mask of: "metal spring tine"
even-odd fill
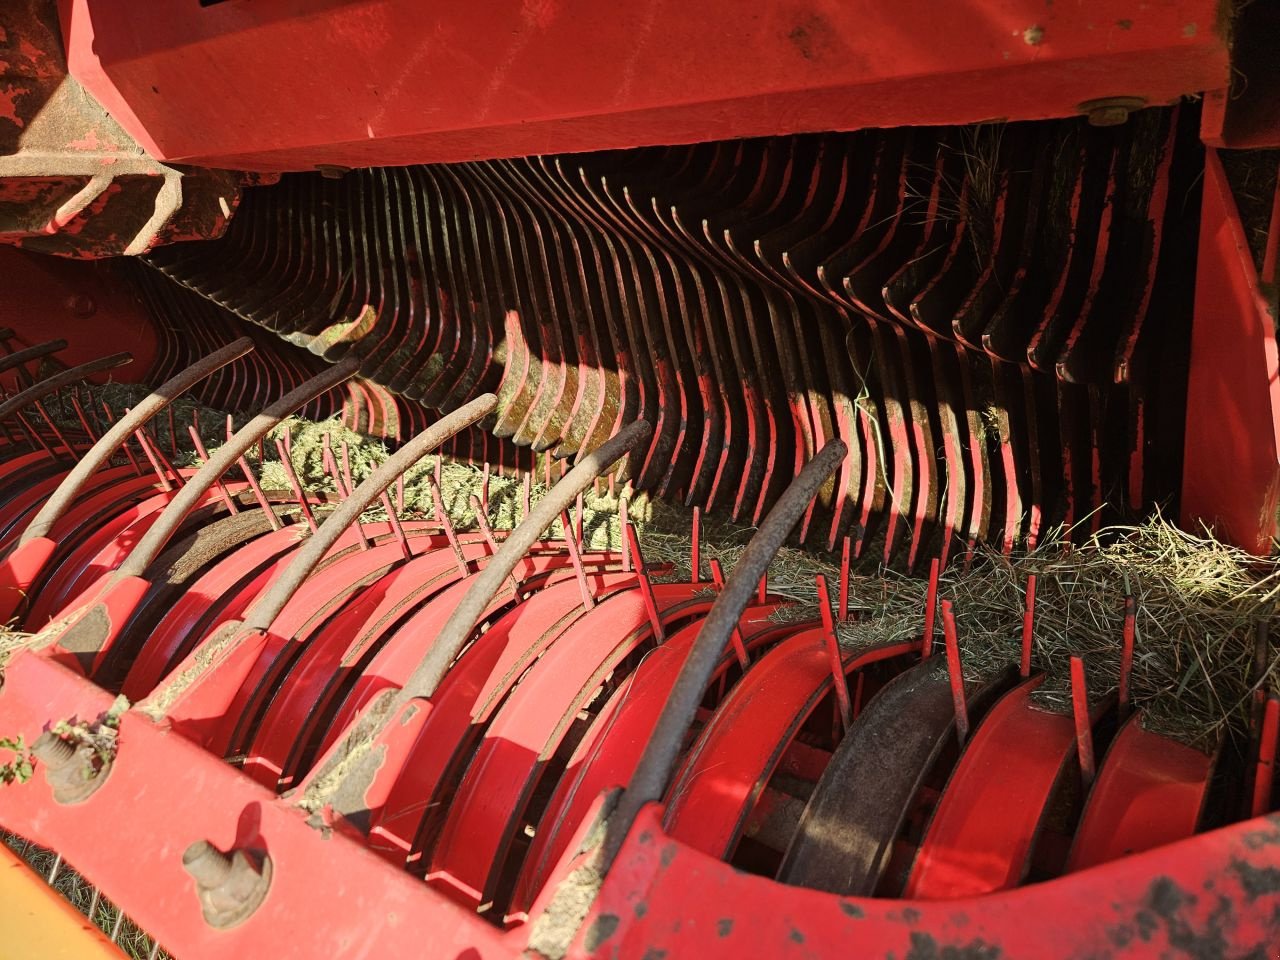
[[[848,450],[843,442],[833,439],[802,469],[764,519],[741,556],[732,577],[714,603],[684,663],[662,715],[609,822],[600,853],[600,875],[608,870],[639,810],[648,803],[658,801],[665,792],[682,745],[709,682],[733,630],[752,597],[759,580],[786,539],[806,511],[809,501],[839,467]]]
[[[254,344],[247,338],[241,338],[176,374],[134,406],[118,423],[104,402],[104,407],[114,425],[96,440],[93,447],[84,455],[33,519],[20,538],[20,542],[46,535],[54,523],[66,510],[92,474],[111,459],[116,451],[123,448],[136,470],[139,466],[127,446],[127,439],[138,428],[189,388],[215,371],[252,350]],[[86,419],[77,400],[73,396],[73,403],[83,423]]]
[[[385,491],[378,497],[388,517],[388,521],[393,530],[393,534],[402,551],[403,556],[407,560],[412,558],[413,552],[398,515],[387,492]]]
[[[735,623],[730,635],[730,641],[740,665],[744,670],[750,666],[750,660],[739,628]],[[714,557],[707,561],[713,584],[717,591],[723,592],[725,585],[725,579],[720,561]]]
[[[330,435],[326,430],[322,438],[322,460],[324,468],[331,478],[338,496],[344,499],[351,494],[351,490],[345,486],[343,477],[332,450]],[[363,530],[363,525],[358,515],[352,523],[362,550],[370,550],[371,544]]]
[[[951,601],[944,599],[941,603],[948,677],[954,704],[957,741],[963,748],[969,732],[968,704],[965,695],[963,669],[961,660],[955,619]]]
[[[405,482],[404,475],[402,474],[396,478],[396,508],[398,513],[403,513],[405,509]]]
[[[242,454],[236,461],[251,490],[254,497],[269,523],[273,531],[281,529],[282,524],[264,493],[259,482],[246,457]]]
[[[78,459],[76,451],[67,440],[53,418],[49,414],[41,401],[35,401],[34,405],[37,411],[61,446],[66,449],[68,455],[74,459]]]
[[[595,605],[595,600],[592,594],[587,580],[578,545],[577,538],[573,535],[569,517],[567,511],[561,513],[560,517],[565,536],[565,542],[580,590],[584,609],[589,610],[593,609]]]
[[[1070,659],[1072,709],[1077,747],[1077,753],[1083,787],[1087,793],[1094,780],[1096,769],[1087,684],[1083,659],[1079,656],[1073,655]]]
[[[162,490],[169,493],[173,490],[173,485],[167,476],[159,458],[144,430],[140,427],[133,433],[135,438],[156,475]],[[124,414],[128,416],[128,409]]]
[[[427,474],[427,482],[431,493],[435,517],[445,534],[460,571],[463,577],[469,576],[470,571],[451,519],[448,515],[444,505],[442,492],[438,481],[433,474]]]
[[[245,630],[266,630],[297,590],[345,531],[374,500],[390,486],[394,478],[449,438],[482,419],[496,407],[496,396],[484,394],[441,419],[409,441],[375,469],[324,521],[317,532],[306,540],[284,572],[249,610],[244,621]]]
[[[839,650],[838,637],[832,611],[826,577],[819,574],[816,578],[818,601],[823,626],[824,644],[830,665],[837,707],[844,732],[847,732],[853,721],[854,713],[849,691],[842,658]]]
[[[179,470],[175,467],[170,458],[163,450],[155,433],[148,427],[141,428],[162,466],[172,478],[176,485],[181,486],[185,481]]]
[[[531,470],[525,472],[523,477],[522,494],[523,498],[522,500],[523,508],[522,519],[527,518],[531,512],[532,473]]]
[[[489,502],[491,471],[490,463],[487,460],[482,467],[482,476],[480,500],[487,515],[489,507]]]
[[[701,506],[694,506],[692,514],[691,549],[691,583],[696,583],[700,581],[701,573]]]
[[[629,498],[625,495],[619,499],[619,527],[622,532],[620,548],[622,555],[622,568],[624,572],[630,572],[633,568],[633,557],[629,540],[624,534],[629,525]]]
[[[638,579],[638,583],[656,644],[660,645],[666,642],[665,628],[660,617],[652,584],[643,556],[634,524],[627,522],[622,525],[623,538],[628,557],[632,559]]]
[[[46,878],[46,882],[51,886],[55,883],[59,872],[63,862],[63,857],[61,853],[57,853],[53,863]]]
[[[1034,618],[1037,576],[1031,573],[1028,577],[1025,595],[1019,674],[1024,680],[1030,676],[1034,637]],[[1121,694],[1120,699],[1123,704],[1127,698],[1125,691],[1127,677],[1122,664]]]
[[[297,388],[259,413],[212,456],[182,488],[116,571],[115,579],[141,575],[154,559],[202,496],[256,440],[305,403],[353,375],[357,367],[356,361],[347,361],[335,365]]]
[[[930,565],[921,642],[921,659],[928,659],[933,652],[940,563],[938,558],[933,558]]]
[[[235,497],[230,494],[221,478],[215,482],[222,500],[229,513],[238,514],[240,509]],[[210,458],[197,428],[193,425],[188,428],[194,447],[202,462],[207,462]]]
[[[584,494],[580,491],[575,501],[575,520],[573,528],[573,536],[579,550],[583,549],[584,535],[584,521],[585,515]],[[570,528],[565,526],[566,538]]]
[[[469,499],[469,503],[472,509],[476,524],[490,550],[491,556],[496,554],[499,548],[499,544],[488,521],[487,515],[482,502],[477,495],[472,494]],[[513,573],[507,580],[514,596],[519,597],[519,582]]]
[[[1130,709],[1131,678],[1136,630],[1136,601],[1133,595],[1125,596],[1120,671],[1118,690],[1118,699],[1121,716],[1127,716]]]
[[[23,413],[19,411],[15,415],[21,429],[30,438],[34,445],[37,445],[45,450],[51,458],[57,458],[56,452]]]
[[[849,604],[851,557],[852,537],[845,535],[842,540],[840,580],[839,599],[839,622],[847,622],[849,617]]]
[[[118,941],[125,915],[123,908],[116,904],[117,915],[109,936],[111,943],[116,944]]]
[[[121,442],[118,448],[128,459],[139,477],[144,475],[145,471],[130,448],[127,442]],[[103,400],[101,405],[107,417],[109,423],[115,423],[117,420],[113,411],[107,401]]]
[[[72,395],[71,404],[84,431],[91,443],[96,443],[100,438],[100,431],[90,424],[90,419],[81,403],[79,396],[78,384],[77,389]]]
[[[101,899],[101,890],[98,886],[94,885],[92,889],[92,893],[89,906],[87,911],[87,915],[90,922],[96,924],[96,915],[98,906]]]
[[[307,496],[293,465],[285,442],[276,437],[275,442],[280,462],[292,492],[298,502],[300,510],[309,529],[313,534],[317,529],[317,524]]]

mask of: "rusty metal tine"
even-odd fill
[[[236,461],[250,488],[255,499],[267,518],[272,530],[281,530],[282,524],[264,493],[257,478],[243,454]]]
[[[532,472],[525,472],[523,480],[523,508],[522,519],[526,518],[530,515],[531,509]]]
[[[447,538],[462,576],[468,576],[470,571],[459,542],[452,522],[445,509],[442,493],[437,479],[434,474],[428,473],[427,481],[431,494],[436,518]]]
[[[423,660],[416,668],[399,695],[401,702],[420,696],[430,696],[465,643],[496,590],[536,541],[581,490],[638,444],[648,439],[651,429],[647,421],[639,420],[623,429],[577,463],[561,482],[557,483],[506,539],[498,553],[475,578],[472,585]]]
[[[692,516],[691,555],[691,582],[696,583],[700,581],[701,573],[701,506],[694,506]]]
[[[1131,677],[1136,631],[1136,599],[1131,595],[1126,595],[1124,606],[1124,619],[1122,639],[1122,650],[1120,664],[1118,696],[1119,708],[1122,717],[1126,716],[1130,707],[1130,695]]]
[[[1021,636],[1020,675],[1024,679],[1030,676],[1034,637],[1034,616],[1037,578],[1035,574],[1029,574],[1025,594],[1022,634]],[[1122,703],[1125,698],[1122,693]]]
[[[730,635],[730,641],[740,665],[744,670],[749,666],[750,662],[739,627],[735,624]],[[725,584],[725,579],[719,559],[711,558],[708,563],[713,583],[718,591],[723,591]]]
[[[67,348],[67,340],[59,339],[28,347],[0,358],[0,371],[5,371],[19,367],[29,361],[42,358]]]
[[[964,681],[954,614],[951,601],[944,599],[941,604],[945,641],[945,648],[948,676],[954,704],[957,742],[962,746],[966,743],[969,730],[967,703],[964,690]]]
[[[216,483],[221,498],[229,513],[234,514],[239,513],[239,506],[234,497],[230,494],[221,478]],[[202,462],[208,462],[209,456],[197,428],[193,425],[188,428],[195,449]]]
[[[291,462],[292,448],[291,444],[292,436],[292,430],[291,425],[286,422],[283,436],[284,444],[284,449]]]
[[[122,451],[131,463],[139,477],[143,476],[145,472],[135,456],[128,446],[127,439],[133,432],[132,428],[122,441],[118,445],[118,449]],[[107,416],[109,422],[116,423],[116,418],[114,412],[104,399],[101,404]]]
[[[351,468],[350,461],[349,446],[347,441],[343,439],[341,449],[342,455],[341,466],[342,474],[348,496],[355,489],[355,485]]]
[[[849,618],[849,601],[851,562],[851,551],[852,537],[845,535],[842,542],[839,601],[839,620],[846,623]],[[858,682],[861,684],[861,675]]]
[[[1070,659],[1072,708],[1077,746],[1077,753],[1083,787],[1087,791],[1092,784],[1096,771],[1092,729],[1089,711],[1089,700],[1083,658],[1074,654]]]
[[[584,498],[584,494],[580,491],[575,501],[575,518],[573,530],[573,534],[579,549],[582,549],[584,534],[584,517],[585,511]],[[569,528],[565,526],[566,537],[568,536]]]
[[[482,477],[480,499],[486,514],[489,508],[489,502],[491,471],[491,464],[486,460],[482,467]]]
[[[839,647],[826,578],[820,574],[815,578],[817,587],[818,601],[823,627],[824,643],[831,668],[834,691],[844,731],[847,732],[852,722],[854,714]]]
[[[933,558],[930,562],[928,584],[926,594],[926,605],[921,643],[921,659],[926,659],[930,657],[933,651],[939,574],[940,570],[940,562],[938,558]]]
[[[164,471],[143,430],[140,426],[134,433],[134,437],[156,474],[162,490],[166,492],[172,491],[173,486]],[[126,417],[129,411],[125,410]]]
[[[301,512],[311,532],[317,531],[317,524],[308,499],[293,465],[285,442],[276,437],[275,442],[279,459],[293,494],[297,500]]]
[[[343,533],[378,496],[387,489],[397,476],[444,442],[490,413],[496,405],[496,396],[484,394],[447,415],[407,442],[381,464],[324,520],[316,534],[306,540],[283,573],[251,607],[244,620],[245,629],[267,629],[297,590]]]
[[[1277,743],[1277,734],[1280,729],[1280,700],[1270,696],[1266,701],[1259,738],[1259,747],[1255,770],[1250,812],[1251,816],[1256,818],[1270,812],[1271,798],[1273,794]]]
[[[860,714],[863,702],[865,672],[860,670],[857,675],[852,708],[852,714],[855,721]]]
[[[580,590],[584,609],[589,610],[594,609],[595,603],[586,576],[576,537],[569,535],[571,529],[569,517],[567,511],[561,513],[561,520],[562,526],[566,533],[565,542]]]
[[[629,523],[629,499],[626,495],[619,498],[619,512],[620,546],[622,557],[622,568],[624,572],[630,572],[633,568],[633,560],[630,543],[625,533]]]
[[[752,596],[757,582],[808,507],[809,502],[842,463],[848,451],[843,441],[831,440],[802,469],[762,521],[739,560],[735,574],[714,602],[684,663],[657,725],[610,820],[599,857],[601,876],[609,869],[640,809],[663,797],[687,732],[731,634]]]
[[[77,458],[76,452],[58,427],[55,421],[49,414],[41,401],[35,401],[34,405],[37,411],[48,426],[59,443],[73,459]]]
[[[202,496],[256,440],[301,406],[352,376],[358,370],[359,360],[350,358],[309,379],[255,416],[212,456],[181,489],[115,572],[115,579],[142,575]]]

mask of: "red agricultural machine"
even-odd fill
[[[1267,694],[1268,618],[1258,620],[1252,720],[1233,749],[1193,747],[1148,728],[1127,679],[1145,654],[1132,600],[1114,639],[1122,667],[1114,688],[1089,698],[1082,658],[1071,660],[1072,709],[1053,713],[1037,701],[1035,580],[1027,584],[1021,658],[979,683],[967,677],[946,577],[982,552],[1013,556],[1063,528],[1078,538],[1158,512],[1264,559],[1273,551],[1280,505],[1280,361],[1276,341],[1280,192],[1280,4],[1270,0],[912,0],[608,5],[577,0],[481,0],[465,5],[392,0],[3,0],[0,24],[0,611],[8,625],[0,674],[0,827],[10,839],[0,887],[0,954],[113,957],[126,916],[151,957],[892,957],[898,960],[1280,956],[1280,800],[1274,771],[1280,703]],[[868,647],[841,642],[861,564],[929,585],[910,636]],[[391,451],[362,474],[336,442],[319,453],[333,484],[317,493],[296,474],[288,422],[333,418]],[[484,476],[466,525],[452,520],[431,477],[432,513],[405,510],[404,473],[429,454]],[[626,505],[641,494],[687,512],[692,563],[683,577],[646,555]],[[837,558],[811,618],[771,586],[769,566],[782,546]],[[703,522],[728,517],[752,533],[731,569],[699,558]],[[614,494],[618,541],[595,547],[583,530],[584,498]],[[508,529],[491,522],[490,480],[524,491]],[[209,438],[180,404],[243,414]],[[102,402],[105,383],[144,385],[126,405]],[[53,888],[73,872],[91,899],[72,905]]]

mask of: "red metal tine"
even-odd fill
[[[692,516],[691,553],[691,582],[695,583],[699,582],[701,574],[701,552],[700,548],[701,538],[701,506],[694,506]]]
[[[730,641],[740,664],[744,670],[748,667],[750,663],[740,631],[735,625],[730,635]],[[725,581],[719,560],[713,558],[708,560],[708,564],[714,586],[718,592],[723,592]]]
[[[853,720],[853,710],[842,658],[840,653],[837,634],[830,601],[826,577],[818,574],[816,581],[818,600],[823,626],[824,641],[831,669],[836,698],[844,731],[847,732]]]
[[[413,555],[412,549],[391,499],[388,493],[384,490],[378,497],[388,517],[388,521],[392,529],[395,538],[406,560],[410,559]]]
[[[275,443],[280,464],[309,529],[313,534],[317,529],[317,524],[308,499],[295,470],[287,446],[287,441],[276,438]]]
[[[759,581],[757,592],[757,602],[762,605],[767,602],[768,592],[768,571],[766,571]]]
[[[962,747],[966,741],[969,730],[969,724],[963,677],[955,619],[951,601],[944,599],[941,603],[948,674],[955,708],[955,717],[957,740]]]
[[[577,538],[574,536],[567,512],[562,512],[561,521],[565,536],[565,542],[581,592],[583,605],[586,610],[591,610],[595,605],[595,600],[586,578],[585,570],[583,566]]]
[[[934,629],[937,603],[938,581],[940,564],[938,558],[931,559],[926,598],[926,605],[921,643],[921,659],[926,659],[930,657],[933,651]]]
[[[1136,629],[1136,599],[1131,595],[1125,596],[1123,634],[1119,678],[1118,698],[1120,714],[1123,719],[1130,709],[1130,692],[1132,667]]]
[[[619,522],[621,537],[622,568],[624,572],[631,572],[633,565],[633,559],[630,541],[625,532],[629,525],[629,498],[624,496],[619,499]]]
[[[162,466],[173,479],[173,483],[177,486],[183,485],[185,479],[180,471],[175,467],[170,458],[163,450],[156,435],[147,427],[143,427],[142,431],[146,436],[151,447]]]
[[[350,461],[349,446],[346,440],[343,440],[341,448],[342,454],[341,468],[344,481],[348,495],[355,487]]]
[[[477,527],[487,543],[491,555],[496,554],[500,545],[496,539],[489,523],[482,499],[473,493],[469,499]],[[514,596],[520,597],[519,582],[513,572],[508,578],[508,583]]]
[[[256,476],[252,470],[245,456],[241,454],[236,461],[252,492],[255,499],[274,531],[281,528],[281,523],[264,494]]]
[[[1087,791],[1094,781],[1096,770],[1088,692],[1083,658],[1073,655],[1070,660],[1072,706],[1078,757],[1083,786]]]
[[[1034,634],[1034,615],[1037,578],[1034,573],[1028,576],[1026,589],[1021,642],[1020,676],[1024,679],[1030,676],[1032,654]],[[1121,698],[1123,702],[1125,696],[1122,692]]]
[[[54,451],[21,411],[16,411],[14,415],[25,433],[30,437],[35,444],[41,447],[47,452],[50,457],[57,457]]]
[[[850,567],[852,538],[846,534],[842,540],[841,565],[839,599],[839,620],[847,623],[849,616]],[[861,676],[858,683],[861,688]]]
[[[452,522],[445,509],[439,484],[434,474],[428,474],[426,479],[430,490],[436,519],[444,531],[461,572],[465,577],[469,571]]]
[[[637,533],[633,524],[628,521],[624,524],[623,531],[627,561],[623,572],[630,572],[629,567],[634,566],[639,578],[639,583],[656,642],[661,645],[667,638],[659,615],[652,585],[640,547]]]
[[[37,400],[34,404],[37,411],[50,429],[54,436],[71,457],[77,458],[77,454],[75,450],[65,437],[57,425],[53,418],[51,418],[41,401]]]
[[[71,402],[78,419],[87,436],[91,442],[96,442],[99,438],[99,433],[90,424],[89,419],[84,408],[81,404],[78,392],[72,394]]]
[[[134,437],[148,460],[157,476],[161,489],[167,492],[172,490],[173,486],[162,467],[143,430],[140,428],[134,431]],[[126,417],[130,411],[126,410]]]
[[[584,516],[585,512],[584,499],[584,494],[580,491],[575,500],[575,511],[576,515],[573,530],[573,539],[575,540],[579,550],[583,549],[584,535]],[[564,528],[566,536],[568,539],[570,528],[566,525]]]
[[[1274,785],[1277,739],[1277,733],[1280,728],[1280,700],[1271,696],[1266,702],[1259,739],[1259,749],[1253,787],[1251,807],[1251,816],[1259,817],[1269,812]]]
[[[230,495],[223,481],[219,479],[215,484],[219,491],[221,498],[229,513],[236,514],[240,511],[235,498]],[[202,462],[207,462],[210,458],[196,426],[189,426],[188,430],[195,449]]]

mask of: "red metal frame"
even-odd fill
[[[731,0],[635,12],[578,0],[528,4],[497,0],[423,10],[418,3],[374,0],[266,5],[241,0],[173,6],[163,17],[109,0],[59,0],[70,71],[149,152],[161,159],[229,169],[277,170],[386,165],[565,152],[833,129],[1069,116],[1097,97],[1138,97],[1153,105],[1226,84],[1229,69],[1217,0],[1171,0],[1160,5],[1118,0],[1081,7],[1030,0],[859,2],[808,7],[774,2],[756,5],[748,16]],[[343,64],[340,85],[316,64]]]

